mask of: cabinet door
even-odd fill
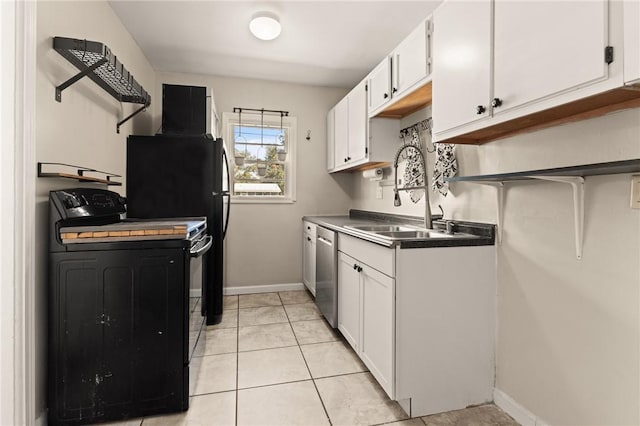
[[[393,81],[391,95],[392,97],[401,95],[419,81],[428,75],[427,68],[427,38],[426,21],[424,21],[407,36],[394,51],[392,55],[393,75]]]
[[[341,252],[338,252],[338,328],[348,342],[358,354],[359,353],[360,325],[360,274],[354,267],[357,263],[355,259]]]
[[[186,408],[183,404],[187,401],[187,389],[182,388],[183,396],[176,390],[185,384],[184,377],[185,365],[189,355],[188,340],[189,324],[185,324],[188,318],[189,302],[189,288],[184,285],[183,277],[191,272],[185,269],[182,250],[139,251],[132,255],[123,254],[122,264],[127,265],[130,261],[126,257],[133,257],[137,259],[132,266],[135,279],[133,306],[134,312],[133,337],[135,342],[133,355],[134,363],[133,367],[135,384],[133,391],[137,405],[153,411],[162,407],[166,409],[178,410]]]
[[[96,396],[101,379],[102,345],[102,296],[99,265],[94,256],[63,256],[54,253],[50,258],[50,269],[51,273],[49,309],[49,334],[48,338],[49,352],[49,380],[49,421],[54,422],[65,420],[100,417],[103,413]]]
[[[394,355],[395,341],[394,337],[395,311],[395,280],[367,266],[362,266],[361,278],[362,282],[362,335],[361,358],[387,394],[394,399]]]
[[[608,15],[607,10],[608,0],[597,0],[585,2],[515,2],[507,0],[497,0],[495,4],[494,67],[494,97],[502,100],[502,105],[493,111],[493,115],[525,104],[607,78],[608,67],[604,59],[604,50],[608,43],[607,29]]]
[[[107,420],[121,418],[124,414],[137,417],[152,413],[183,410],[187,395],[184,388],[186,314],[188,306],[182,249],[164,250],[118,250],[52,254],[50,260],[52,275],[50,307],[50,420],[55,423],[61,419]]]
[[[391,99],[391,74],[390,59],[386,56],[382,61],[368,76],[368,96],[369,100],[368,107],[369,115],[373,114]]]
[[[327,115],[327,148],[326,152],[327,158],[327,170],[332,171],[335,166],[335,108],[332,108]]]
[[[434,25],[433,40],[434,61],[433,80],[438,82],[433,85],[433,117],[434,133],[445,131],[487,117],[489,109],[491,70],[491,2],[487,0],[464,2],[449,0],[439,6],[434,13]]]
[[[366,158],[367,154],[367,126],[368,122],[367,109],[367,97],[366,80],[362,80],[348,95],[348,158],[350,162],[355,162]]]
[[[629,2],[623,3],[624,11],[624,78],[625,84],[633,84],[640,85],[640,2]]]
[[[336,168],[338,168],[347,162],[348,152],[348,134],[349,130],[348,125],[349,125],[348,114],[348,97],[344,97],[334,108],[335,117],[334,120],[334,164]]]
[[[303,281],[305,285],[315,297],[315,288],[316,258],[315,242],[309,234],[305,233],[303,235]]]

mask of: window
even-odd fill
[[[294,117],[283,117],[281,122],[280,115],[269,115],[265,113],[262,119],[260,113],[243,113],[239,118],[237,113],[223,113],[225,139],[228,148],[231,176],[232,202],[287,203],[295,201],[295,151],[296,121]]]

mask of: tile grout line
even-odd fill
[[[313,375],[311,371],[303,351],[302,350],[297,336],[293,327],[292,323],[286,310],[283,303],[283,308],[285,311],[290,328],[291,327],[293,334],[306,367],[309,373],[310,378],[316,392],[320,401],[329,425],[332,426],[333,424],[329,415],[326,407],[318,389]],[[282,299],[279,292],[278,295],[282,303]]]
[[[235,425],[238,426],[239,399],[239,342],[239,338],[240,318],[239,320],[240,304],[239,295],[237,295],[237,304],[238,308],[236,312],[237,317],[236,330],[236,373],[235,406]]]

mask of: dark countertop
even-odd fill
[[[451,220],[455,227],[455,238],[437,238],[402,240],[393,240],[381,237],[374,234],[353,229],[345,226],[354,226],[388,224],[397,224],[424,227],[424,223],[420,217],[396,215],[358,210],[350,210],[349,215],[323,216],[304,216],[303,219],[329,229],[383,246],[391,248],[398,247],[402,249],[415,248],[446,247],[469,246],[494,245],[495,241],[495,225],[490,224]],[[438,215],[434,215],[433,230],[445,231],[447,221],[442,220]]]

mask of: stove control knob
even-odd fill
[[[70,209],[78,207],[82,205],[82,204],[78,198],[74,196],[67,196],[63,201],[63,206],[64,204],[65,208]]]

